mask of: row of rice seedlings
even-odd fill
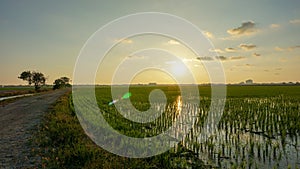
[[[187,127],[182,123],[186,120],[192,120],[198,114],[192,130],[181,140],[183,145],[194,152],[197,156],[208,163],[212,161],[218,165],[227,167],[244,166],[252,167],[257,166],[276,166],[283,163],[283,159],[289,159],[290,154],[288,154],[286,149],[287,139],[293,145],[298,154],[297,146],[299,138],[300,127],[300,110],[299,101],[296,99],[281,97],[275,97],[271,98],[244,98],[240,99],[234,98],[227,100],[225,110],[222,118],[219,124],[219,131],[215,136],[208,138],[206,142],[198,142],[198,134],[200,133],[209,110],[209,98],[203,98],[199,108],[188,105],[184,105],[178,106],[180,99],[173,103],[169,103],[164,110],[163,104],[156,103],[157,109],[164,112],[161,117],[156,120],[152,123],[143,127],[133,127],[140,126],[133,122],[129,122],[130,126],[134,130],[139,129],[143,136],[151,136],[159,134],[165,131],[176,122],[180,123],[176,136],[180,134]],[[186,113],[190,115],[178,118],[179,113]],[[180,107],[188,107],[185,112],[179,111]],[[138,109],[145,106],[141,103],[136,105]],[[108,118],[114,119],[111,113],[107,113]],[[190,131],[184,131],[182,133],[187,133]],[[204,153],[208,158],[202,156]],[[120,124],[116,120],[114,123]]]
[[[285,140],[287,135],[292,138],[291,143],[297,145],[299,134],[299,126],[295,126],[299,123],[299,103],[296,102],[292,103],[287,103],[281,99],[284,99],[280,97],[278,98],[267,98],[269,99],[255,98],[242,100],[234,99],[228,100],[227,108],[223,117],[219,124],[219,129],[225,132],[219,132],[220,135],[216,136],[224,139],[217,139],[219,140],[210,139],[206,142],[200,144],[195,141],[196,132],[189,135],[185,138],[189,141],[184,140],[185,145],[200,155],[199,151],[207,153],[211,158],[225,158],[235,159],[243,165],[254,166],[253,164],[256,159],[264,166],[274,166],[279,165],[279,162],[282,161],[282,156],[288,156],[291,154],[284,154],[286,142]],[[203,118],[197,119],[198,125],[203,123]],[[246,139],[246,146],[240,146],[244,139]],[[233,156],[232,149],[236,152]],[[243,136],[248,134],[248,138]],[[213,155],[217,153],[217,157]],[[295,117],[292,120],[291,117]],[[200,132],[197,129],[195,131]],[[288,133],[287,131],[293,131]]]

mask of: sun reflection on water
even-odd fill
[[[179,95],[176,100],[176,115],[179,115],[181,113],[182,109],[182,97]]]

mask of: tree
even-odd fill
[[[53,90],[65,87],[69,87],[72,85],[69,84],[70,80],[70,78],[66,77],[62,77],[60,78],[55,80],[53,84],[54,84],[53,89]]]
[[[33,72],[29,71],[23,71],[18,78],[19,78],[25,81],[28,81],[28,83],[30,86],[33,82],[36,91],[38,91],[40,89],[41,85],[45,85],[46,79],[43,73],[32,71]]]
[[[28,81],[29,85],[33,84],[32,83],[32,75],[30,71],[25,71],[23,72],[22,72],[18,78]]]

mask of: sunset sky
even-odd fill
[[[20,1],[2,0],[0,4],[0,70],[1,74],[0,85],[19,84],[27,84],[16,77],[24,70],[32,70],[39,71],[45,74],[47,78],[47,84],[52,84],[54,80],[62,76],[67,76],[72,79],[75,63],[81,49],[92,34],[107,23],[123,16],[140,12],[159,12],[172,14],[185,19],[198,27],[211,42],[215,48],[213,50],[219,54],[214,58],[219,60],[223,65],[227,83],[237,83],[250,79],[260,83],[265,82],[296,82],[300,80],[300,0],[267,0],[239,1],[235,0],[215,1],[208,1],[192,0],[188,1],[176,0],[167,0],[161,1],[157,0],[147,1],[141,0],[121,1],[90,1],[86,3],[82,1]],[[174,39],[165,37],[145,35],[126,39],[122,41],[110,52],[99,66],[96,83],[110,83],[112,74],[115,70],[114,66],[119,64],[118,60],[126,59],[133,64],[144,64],[167,53],[160,51],[148,52],[147,50],[132,54],[122,54],[122,50],[138,45],[146,48],[154,44],[156,48],[175,51],[181,56],[182,62],[190,66],[195,72],[198,83],[205,83],[209,82],[201,63],[210,61],[206,56],[195,56],[180,43]],[[145,83],[150,82],[173,83],[172,79],[167,74],[155,70],[140,73],[133,79],[133,83]],[[162,67],[168,67],[177,74],[184,72],[180,64],[166,59]],[[126,71],[131,71],[131,66],[126,66],[125,62],[122,68]],[[154,73],[155,77],[150,76]]]

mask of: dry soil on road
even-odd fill
[[[63,89],[36,95],[19,99],[4,106],[0,107],[0,168],[27,168],[34,167],[40,161],[39,157],[33,157],[30,153],[33,146],[29,144],[29,141],[32,136],[32,134],[37,128],[37,126],[40,122],[43,116],[48,110],[55,102],[58,98],[68,91],[68,89]]]

